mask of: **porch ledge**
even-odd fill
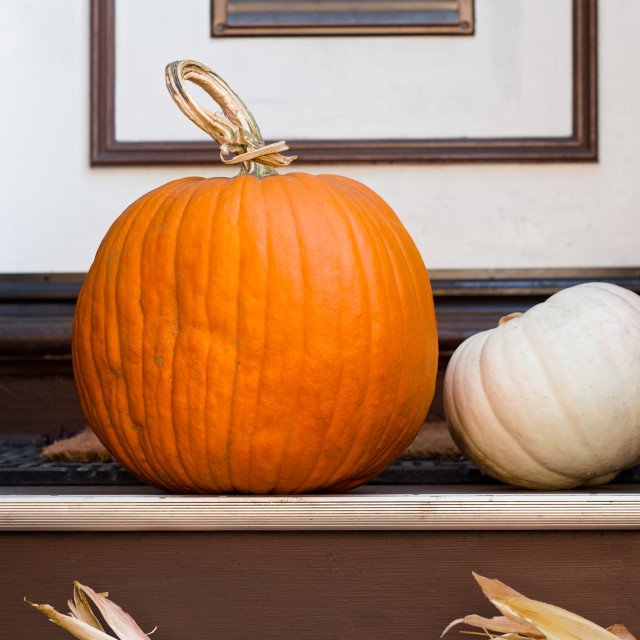
[[[590,530],[640,529],[640,494],[636,485],[611,485],[594,489],[563,492],[529,492],[506,486],[480,487],[406,485],[393,487],[367,486],[339,495],[271,496],[183,496],[166,494],[147,487],[119,488],[116,493],[112,487],[0,487],[0,531],[152,531],[385,530]]]

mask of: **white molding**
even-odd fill
[[[398,487],[395,492],[380,488],[368,488],[342,495],[284,496],[183,496],[139,493],[127,495],[91,494],[58,495],[39,493],[37,487],[13,493],[0,495],[0,531],[117,531],[340,530],[479,530],[640,529],[640,495],[633,486],[626,491],[617,486],[588,491],[558,492],[525,492],[506,487],[462,493],[459,488],[435,487],[431,493],[410,493],[415,487]]]

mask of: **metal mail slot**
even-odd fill
[[[253,35],[294,35],[441,34],[472,35],[474,28],[473,0],[297,0],[212,0],[212,36]]]

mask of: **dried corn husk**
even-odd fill
[[[475,577],[484,593],[503,615],[489,618],[473,614],[453,621],[447,626],[442,635],[458,624],[464,623],[483,629],[483,636],[505,640],[637,640],[623,625],[617,624],[605,629],[586,619],[559,607],[528,598],[498,580],[486,578],[474,573]],[[87,596],[97,607],[107,624],[119,640],[149,640],[130,615],[108,599],[106,592],[101,594],[75,581],[73,599],[67,602],[72,613],[66,615],[59,613],[49,605],[34,604],[25,599],[30,604],[80,640],[115,640],[104,629],[92,610]]]
[[[623,625],[615,625],[606,629],[584,618],[559,607],[528,598],[498,580],[486,578],[474,573],[474,576],[484,593],[503,615],[492,618],[487,618],[473,614],[453,621],[447,626],[442,635],[458,624],[463,623],[482,628],[486,637],[510,640],[637,640]],[[503,635],[495,635],[489,632],[496,632]]]
[[[148,640],[148,636],[142,631],[131,616],[125,612],[117,605],[108,599],[108,593],[98,594],[90,588],[74,581],[74,590],[73,599],[67,602],[72,613],[66,615],[58,612],[49,605],[32,603],[25,599],[30,604],[46,615],[52,621],[66,630],[80,640],[113,640],[117,638],[121,640]],[[107,634],[91,608],[87,596],[97,607],[105,622],[115,634],[115,636]]]

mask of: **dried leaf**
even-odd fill
[[[74,601],[67,601],[72,613],[68,615],[61,614],[49,605],[40,605],[24,600],[46,615],[51,620],[81,640],[114,640],[114,636],[107,634],[91,609],[87,596],[95,603],[106,622],[120,640],[148,640],[148,636],[141,630],[132,617],[111,601],[103,594],[97,593],[90,588],[74,581]]]
[[[492,598],[500,596],[525,597],[524,595],[518,592],[504,583],[496,579],[487,578],[472,571],[473,576],[478,583],[482,590],[484,595],[491,600]]]
[[[442,634],[443,637],[453,626],[463,623],[490,631],[494,631],[500,633],[507,633],[525,635],[531,638],[545,638],[542,634],[538,633],[536,629],[530,625],[516,621],[510,618],[503,616],[499,616],[491,618],[487,618],[474,614],[455,620],[449,624]]]
[[[504,638],[513,637],[512,634],[517,634],[522,638],[550,640],[636,640],[622,624],[606,629],[582,617],[556,606],[527,598],[499,580],[489,579],[474,573],[474,576],[484,593],[503,615],[502,617],[486,618],[476,615],[470,615],[452,622],[444,631],[443,635],[455,625],[463,623],[482,628],[492,638],[488,631],[496,631],[507,635],[497,637]]]
[[[455,625],[462,623],[501,633],[519,634],[536,639],[545,637],[535,627],[525,622],[505,616],[500,616],[492,618],[486,618],[473,614],[457,620],[449,624],[442,634],[443,635],[449,631]],[[486,597],[493,602],[493,599],[500,596],[525,597],[507,585],[496,579],[489,579],[473,572],[471,573],[478,583]]]
[[[621,640],[637,640],[629,631],[624,625],[619,624],[615,624],[607,628],[612,634]]]
[[[508,634],[502,634],[498,636],[493,634],[486,630],[482,632],[462,631],[460,632],[466,635],[470,635],[479,636],[485,638],[495,639],[500,640],[527,640],[523,636],[516,634],[506,633]]]
[[[532,625],[548,640],[619,640],[613,634],[602,627],[584,618],[559,607],[524,597],[498,597],[491,599],[501,612],[510,617]]]
[[[148,636],[142,631],[133,618],[120,607],[107,598],[89,588],[74,581],[74,585],[85,593],[99,609],[106,622],[115,633],[120,640],[148,640]]]
[[[44,604],[42,605],[33,603],[25,599],[25,601],[46,615],[49,619],[63,628],[80,640],[114,640],[112,636],[108,635],[104,632],[70,615],[65,615],[58,612],[49,605]]]
[[[84,594],[77,584],[74,584],[74,589],[73,600],[68,600],[68,605],[72,614],[78,619],[92,626],[97,629],[104,631],[102,626],[94,614]]]

